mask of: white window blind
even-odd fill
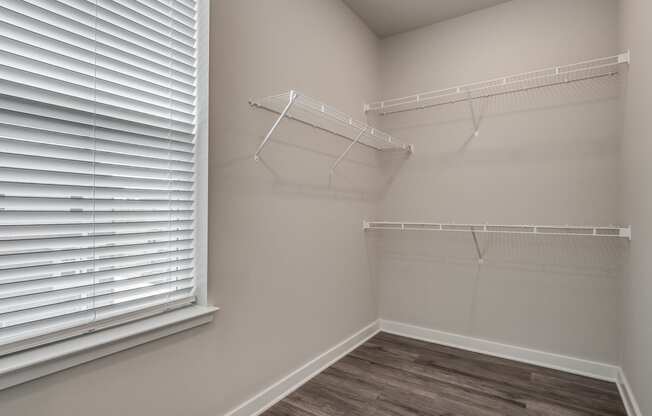
[[[196,83],[196,5],[194,0],[0,0],[0,355],[103,328],[192,303],[196,289],[193,267]]]

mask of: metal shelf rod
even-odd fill
[[[259,160],[259,156],[265,146],[273,133],[280,123],[284,117],[285,117],[297,98],[297,94],[293,91],[290,91],[288,103],[283,110],[271,128],[268,132],[263,140],[260,144],[255,153],[254,158],[257,162]]]
[[[613,56],[589,60],[567,65],[551,67],[467,84],[436,90],[370,103],[364,106],[365,112],[377,112],[381,115],[414,110],[464,101],[469,99],[469,95],[476,93],[472,98],[485,98],[491,96],[500,95],[572,82],[616,75],[619,71],[619,65],[630,62],[630,51]],[[542,85],[528,85],[510,90],[507,88],[535,82],[542,82]],[[487,91],[492,88],[498,88],[502,91]],[[432,103],[433,100],[446,100],[439,103]],[[545,83],[548,78],[551,82]],[[605,71],[597,73],[595,71]]]
[[[426,231],[464,232],[477,233],[492,233],[538,235],[575,236],[606,237],[610,237],[625,238],[631,240],[631,226],[624,227],[612,226],[574,226],[566,225],[562,226],[548,225],[515,225],[493,224],[468,224],[446,223],[402,222],[378,221],[363,221],[363,230],[370,230]]]

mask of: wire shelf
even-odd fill
[[[390,135],[353,118],[337,109],[297,91],[290,91],[285,93],[267,97],[250,100],[250,105],[258,108],[262,108],[282,116],[279,120],[285,117],[308,125],[344,138],[356,143],[380,150],[402,150],[412,152],[413,148],[410,144],[404,143]],[[275,124],[270,133],[275,129]]]
[[[506,225],[472,224],[438,223],[408,222],[370,221],[363,221],[363,230],[387,230],[410,231],[433,231],[456,232],[487,233],[522,234],[537,235],[585,236],[594,237],[614,237],[631,239],[631,227],[603,226],[596,227],[592,226],[572,226],[566,225],[562,226],[544,225]]]
[[[365,112],[376,112],[382,115],[415,110],[481,98],[569,83],[577,81],[613,76],[619,73],[623,64],[630,63],[630,52],[617,55],[560,66],[551,67],[504,77],[415,94],[409,96],[385,100],[366,104],[364,108]]]

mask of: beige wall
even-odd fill
[[[383,220],[442,221],[463,223],[608,225],[619,222],[619,162],[621,123],[618,82],[614,79],[601,79],[476,101],[475,112],[483,115],[479,137],[474,137],[468,102],[382,117],[382,125],[398,137],[416,144],[416,153],[397,172],[378,210]],[[370,236],[379,246],[380,310],[381,318],[609,363],[620,361],[620,267],[626,246],[624,241],[560,237],[479,236],[486,262],[478,266],[471,234],[387,233]],[[518,0],[382,40],[382,97],[399,96],[618,53],[618,3],[612,0]]]
[[[650,117],[652,97],[652,27],[649,21],[652,14],[652,3],[648,0],[623,0],[621,14],[622,46],[632,50],[632,62],[625,87],[625,132],[623,142],[623,188],[624,218],[633,225],[634,232],[628,259],[624,290],[624,336],[623,367],[641,408],[642,414],[652,415],[652,398],[650,394],[652,383],[652,271],[652,257],[649,252],[652,245],[652,166],[649,159],[652,154],[652,135],[650,127]]]
[[[211,83],[210,228],[209,300],[222,308],[212,324],[14,388],[0,392],[0,416],[106,416],[110,415],[215,416],[223,413],[377,318],[377,309],[369,259],[361,227],[362,219],[373,215],[378,184],[375,180],[378,162],[372,150],[356,149],[329,186],[328,167],[349,142],[291,123],[284,124],[263,155],[264,163],[256,163],[252,157],[257,145],[273,121],[273,115],[247,106],[250,97],[269,95],[295,88],[362,118],[362,104],[377,94],[378,70],[378,46],[376,38],[340,0],[213,0],[211,49],[212,65]]]

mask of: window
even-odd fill
[[[0,0],[0,356],[195,303],[197,295],[196,239],[197,35],[197,3],[192,0]]]

